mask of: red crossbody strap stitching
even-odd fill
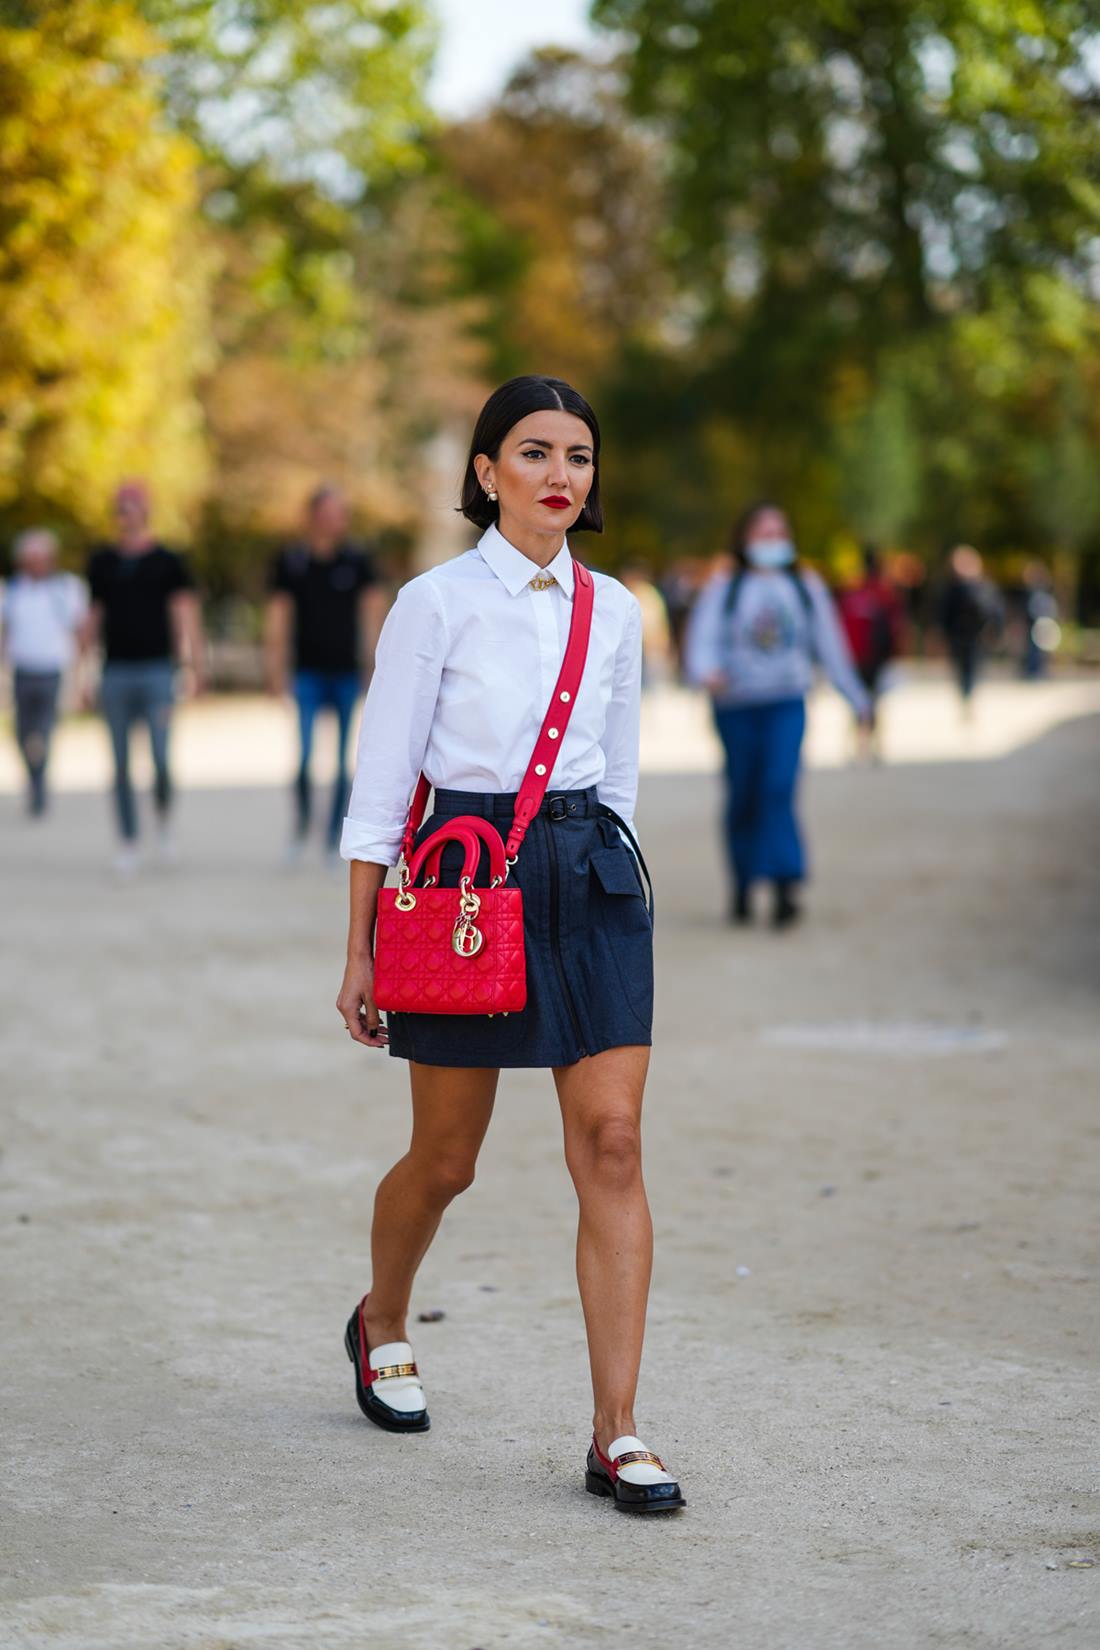
[[[586,663],[594,598],[594,582],[588,569],[573,557],[574,583],[573,610],[564,658],[552,698],[518,794],[514,817],[506,847],[507,858],[514,857],[545,794],[556,758],[568,724]],[[411,859],[416,835],[424,819],[431,785],[421,772],[411,800],[402,839],[401,856],[407,865]],[[549,738],[549,727],[557,728],[558,738]],[[547,769],[544,775],[534,773],[540,763]],[[563,702],[560,695],[568,692],[569,698]]]
[[[594,582],[590,571],[574,558],[574,602],[569,635],[558,680],[518,794],[513,821],[506,844],[506,857],[511,860],[518,852],[531,821],[540,807],[575,704],[587,657],[594,598]],[[546,769],[541,775],[536,770],[540,765]]]

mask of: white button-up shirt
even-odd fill
[[[0,593],[0,619],[3,625],[7,653],[13,668],[41,672],[63,671],[71,664],[75,649],[75,633],[87,610],[88,602],[87,589],[82,580],[70,573],[57,573],[38,578],[16,575]]]
[[[475,548],[411,580],[402,588],[382,630],[373,679],[364,705],[354,782],[341,842],[342,857],[392,865],[397,862],[410,796],[421,769],[436,788],[502,793],[518,791],[561,669],[572,613],[574,575],[568,543],[545,570],[558,581],[546,590],[530,588],[540,569],[491,527]],[[632,823],[637,790],[641,667],[641,617],[638,602],[620,582],[596,571],[591,635],[583,679],[549,779],[552,790],[572,790],[597,786],[600,799]]]

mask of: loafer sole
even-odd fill
[[[617,1509],[628,1513],[643,1514],[670,1512],[685,1508],[687,1504],[682,1494],[675,1497],[664,1497],[659,1499],[634,1501],[620,1498],[617,1494],[614,1485],[602,1475],[586,1470],[585,1487],[589,1493],[599,1497],[612,1499]]]

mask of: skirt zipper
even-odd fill
[[[550,841],[550,856],[551,950],[560,985],[570,1018],[580,1056],[584,1058],[586,1051],[583,1044],[582,1032],[560,954],[560,926],[559,915],[560,881],[556,834],[552,823],[547,821]]]

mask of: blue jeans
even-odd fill
[[[16,737],[27,771],[30,787],[30,806],[33,814],[38,815],[45,811],[46,797],[45,780],[51,734],[56,720],[61,677],[60,669],[47,672],[16,667],[13,678]]]
[[[110,732],[115,766],[114,794],[120,835],[128,842],[138,838],[137,810],[129,770],[129,737],[132,723],[143,720],[148,726],[155,774],[154,793],[158,814],[165,818],[171,806],[172,790],[168,759],[168,740],[174,693],[174,672],[171,660],[108,662],[103,669],[99,702]]]
[[[964,701],[968,701],[972,695],[977,681],[981,659],[981,651],[978,639],[958,641],[951,644],[951,656],[961,697]]]
[[[350,788],[347,765],[347,745],[351,722],[360,687],[358,673],[303,670],[296,673],[294,679],[294,694],[298,707],[300,738],[300,762],[295,784],[298,837],[304,837],[308,832],[312,810],[312,792],[310,771],[315,717],[320,709],[330,708],[336,712],[338,727],[337,769],[328,828],[328,845],[335,848],[339,841]]]
[[[805,873],[804,853],[795,813],[795,796],[805,724],[805,702],[798,698],[769,703],[713,707],[716,725],[725,750],[727,790],[725,821],[727,849],[734,880],[744,888],[760,878],[784,883],[802,880]]]

